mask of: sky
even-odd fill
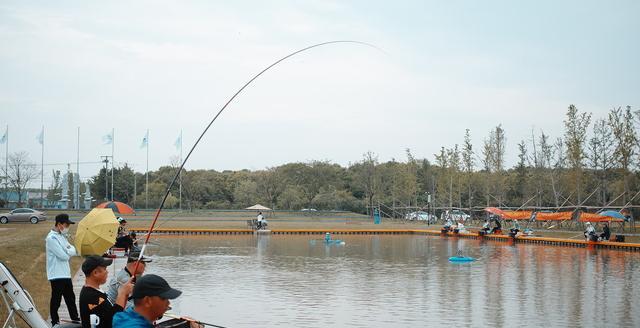
[[[352,43],[331,44],[301,53],[267,71],[239,95],[212,126],[187,162],[186,169],[259,170],[287,163],[325,160],[345,166],[360,160],[368,150],[377,154],[380,161],[406,160],[406,148],[416,157],[432,160],[440,148],[463,143],[465,129],[469,129],[478,158],[490,130],[501,124],[507,135],[506,163],[514,165],[517,159],[517,143],[543,131],[554,139],[563,135],[563,120],[570,103],[600,119],[612,108],[629,105],[636,111],[640,105],[639,1],[314,1],[0,1],[0,137],[8,126],[8,143],[0,145],[0,158],[3,163],[7,144],[9,153],[25,151],[33,163],[45,162],[45,186],[50,181],[51,169],[66,170],[68,162],[75,172],[79,146],[80,176],[85,180],[98,172],[102,155],[111,155],[112,147],[102,140],[114,128],[114,158],[117,166],[126,163],[142,173],[147,167],[147,148],[140,147],[148,128],[149,170],[172,163],[181,153],[174,144],[182,130],[183,154],[187,153],[214,115],[245,82],[270,64],[292,52],[314,44],[334,40],[355,40],[372,44],[376,48]],[[44,126],[44,158],[37,138]]]

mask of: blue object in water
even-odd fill
[[[380,214],[377,208],[376,210],[375,208],[374,213],[374,224],[379,224],[381,223],[381,219]]]
[[[451,262],[471,262],[476,260],[475,258],[462,256],[453,256],[455,257],[450,257],[449,260]]]

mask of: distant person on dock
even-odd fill
[[[140,251],[136,251],[130,253],[128,257],[126,266],[110,279],[108,285],[107,295],[109,299],[113,303],[115,303],[118,295],[118,291],[120,287],[128,282],[134,275],[133,273],[135,269],[137,260],[140,256]],[[146,264],[152,261],[152,260],[143,256],[140,260],[138,267],[135,273],[135,276],[139,276],[143,274],[146,268]],[[133,301],[129,300],[126,305],[125,308],[133,307]]]
[[[481,230],[482,231],[486,234],[489,233],[490,229],[490,221],[488,218],[484,223]]]
[[[75,223],[71,221],[67,213],[60,213],[55,218],[55,223],[54,227],[45,238],[47,278],[50,282],[51,287],[50,314],[52,322],[52,326],[59,324],[59,319],[58,310],[63,296],[71,319],[76,323],[80,323],[80,319],[76,305],[76,301],[72,283],[69,261],[71,257],[77,255],[75,247],[70,244],[66,236],[69,232],[70,225]]]
[[[92,328],[90,317],[92,315],[97,315],[99,319],[99,324],[95,327],[100,328],[108,328],[112,327],[112,321],[115,313],[123,311],[128,298],[132,291],[133,285],[130,277],[124,284],[119,286],[115,296],[115,301],[111,301],[106,293],[100,290],[100,285],[106,283],[108,275],[107,267],[111,265],[114,260],[95,256],[89,256],[85,260],[81,268],[85,276],[85,284],[81,289],[79,301],[81,321],[83,328]]]
[[[586,228],[584,232],[585,240],[587,240],[588,241],[593,239],[592,235],[593,236],[595,236],[596,232],[595,233],[595,229],[591,223],[592,222],[587,222],[586,224]]]
[[[442,229],[442,232],[447,232],[452,231],[453,227],[453,223],[450,218],[447,218],[444,225]]]
[[[495,226],[491,229],[490,234],[497,234],[501,233],[502,230],[501,229],[502,227],[500,222],[499,219],[494,217],[493,220],[495,222]]]
[[[607,223],[604,223],[603,231],[600,235],[600,239],[604,241],[609,241],[610,237],[610,231],[609,227]]]
[[[133,247],[133,241],[126,227],[127,221],[121,217],[117,218],[119,225],[116,240],[114,247],[119,248],[124,248],[127,254]]]
[[[464,225],[462,220],[458,221],[456,229],[455,228],[454,232],[459,233],[467,233],[467,232]]]
[[[262,213],[263,212],[259,212],[259,213],[257,216],[257,228],[260,229],[265,229],[267,226],[267,222]]]
[[[140,249],[138,243],[137,234],[134,232],[130,232],[130,234],[129,234],[132,241],[132,250],[135,251],[139,251]]]
[[[510,230],[509,236],[512,237],[516,237],[521,230],[520,224],[519,224],[518,220],[513,220],[512,224],[512,228]]]
[[[165,279],[155,274],[148,274],[138,278],[133,288],[132,297],[135,307],[127,309],[123,312],[116,313],[113,319],[113,328],[153,328],[156,320],[164,315],[164,314],[170,307],[170,301],[179,297],[182,293],[181,291],[171,288]],[[193,322],[190,326],[194,327]]]

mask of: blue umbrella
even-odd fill
[[[625,219],[625,216],[619,212],[612,210],[608,210],[600,212],[598,214],[618,219]]]

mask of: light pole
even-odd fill
[[[428,192],[424,193],[427,195],[427,224],[430,225],[431,213],[430,208],[431,198],[431,194]]]

